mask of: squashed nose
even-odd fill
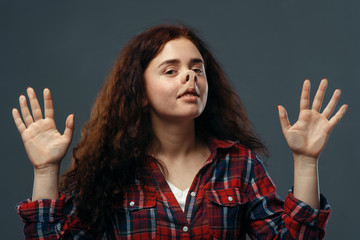
[[[195,82],[197,79],[197,77],[193,71],[189,71],[186,76],[186,81],[188,81],[192,78],[193,78]]]

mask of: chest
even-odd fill
[[[130,188],[122,208],[117,210],[113,220],[114,231],[116,239],[215,239],[245,239],[245,229],[247,206],[246,194],[242,188],[241,184],[227,182],[224,178],[227,174],[220,174],[209,169],[209,172],[206,171],[197,175],[193,180],[187,195],[184,212],[180,207],[174,195],[170,189],[164,178],[160,178],[157,171],[154,172],[153,187],[140,188],[139,185],[135,185]],[[223,183],[214,185],[214,179],[218,183]]]

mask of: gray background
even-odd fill
[[[293,0],[271,1],[131,1],[21,1],[0,0],[0,23],[1,135],[1,162],[0,183],[1,190],[0,239],[23,239],[21,221],[15,211],[15,204],[31,195],[33,172],[23,147],[21,139],[11,117],[11,109],[18,106],[18,95],[25,94],[27,86],[32,86],[39,95],[45,86],[52,90],[55,105],[57,125],[62,132],[67,114],[76,113],[76,129],[72,146],[79,140],[81,128],[88,117],[96,95],[120,50],[133,35],[155,24],[180,21],[197,29],[210,46],[228,74],[234,87],[246,106],[251,120],[273,154],[267,164],[268,170],[278,188],[278,193],[284,198],[293,181],[292,155],[282,135],[276,109],[277,104],[283,104],[287,109],[292,123],[297,119],[301,86],[304,79],[309,78],[312,82],[312,97],[321,78],[328,77],[329,85],[326,100],[331,96],[330,92],[337,88],[342,90],[341,103],[349,103],[348,112],[332,133],[320,161],[321,190],[331,203],[333,211],[327,227],[327,239],[357,239],[360,225],[359,194],[359,158],[354,151],[360,147],[359,130],[360,54],[360,5],[359,1],[301,1]],[[70,155],[62,163],[63,171],[69,164]]]

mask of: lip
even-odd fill
[[[179,100],[182,101],[190,103],[197,103],[199,98],[199,97],[192,95],[185,95],[181,97],[180,96]]]
[[[186,97],[187,98],[197,98],[199,97],[199,93],[197,92],[195,88],[190,88],[186,89],[183,93],[178,96],[178,98]]]

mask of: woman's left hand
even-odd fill
[[[286,111],[284,107],[279,105],[278,108],[280,121],[283,133],[290,148],[293,152],[295,156],[301,156],[307,159],[312,159],[315,163],[325,145],[331,131],[344,115],[348,107],[346,104],[342,105],[335,115],[330,118],[331,115],[335,108],[341,93],[340,89],[335,90],[331,99],[321,114],[320,111],[327,85],[327,80],[323,79],[320,84],[314,99],[311,109],[309,109],[309,103],[310,81],[308,80],[304,81],[300,102],[300,111],[298,120],[295,124],[291,125],[288,119]]]

